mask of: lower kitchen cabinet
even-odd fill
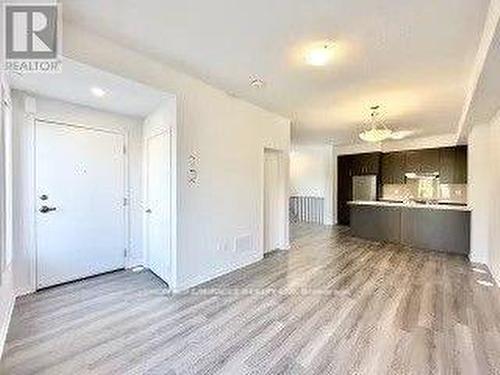
[[[390,206],[374,204],[350,204],[351,229],[354,236],[371,240],[398,243],[417,248],[464,255],[468,255],[470,250],[470,211],[461,209],[448,209],[411,207],[400,205]]]
[[[470,212],[458,210],[444,210],[421,208],[402,208],[401,243],[418,248],[435,250],[450,253],[455,253],[464,255],[468,255],[470,250]]]

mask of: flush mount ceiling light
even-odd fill
[[[333,57],[334,51],[334,44],[331,42],[322,42],[315,45],[311,47],[306,53],[305,58],[307,64],[309,65],[318,67],[327,65],[331,61]]]
[[[265,83],[262,79],[258,78],[252,78],[251,76],[250,81],[250,83],[249,83],[251,87],[259,89],[264,87]]]
[[[90,90],[93,95],[97,97],[102,97],[106,95],[106,93],[102,88],[98,87],[94,87]]]
[[[379,119],[379,112],[380,106],[376,105],[371,107],[370,124],[368,129],[362,131],[359,135],[360,139],[367,142],[378,143],[390,138],[393,132],[384,125]]]

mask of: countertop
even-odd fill
[[[468,211],[472,209],[468,206],[457,205],[443,204],[431,204],[409,203],[394,202],[382,201],[351,201],[347,203],[350,205],[381,206],[384,207],[393,207],[416,208],[422,208],[440,210]]]

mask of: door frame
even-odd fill
[[[114,130],[99,126],[78,124],[48,119],[39,117],[35,117],[33,122],[34,126],[33,133],[33,192],[32,190],[33,198],[33,239],[31,260],[32,264],[32,286],[34,291],[38,290],[38,258],[39,256],[37,242],[37,223],[38,225],[37,214],[38,205],[37,196],[37,149],[38,145],[37,132],[38,123],[42,122],[49,125],[62,126],[90,131],[117,135],[122,138],[123,150],[122,154],[124,186],[123,196],[124,202],[123,208],[124,222],[124,236],[122,240],[124,248],[123,261],[124,259],[124,267],[127,267],[130,254],[130,205],[129,155],[129,141],[127,133]]]
[[[265,201],[266,187],[265,172],[266,152],[271,152],[277,154],[278,164],[278,170],[280,183],[281,197],[280,196],[281,205],[279,213],[280,222],[278,226],[280,229],[277,235],[279,239],[279,249],[282,250],[289,249],[288,236],[289,213],[288,210],[288,197],[289,199],[287,177],[289,172],[288,169],[287,156],[284,150],[266,147],[262,150],[262,186],[261,193],[262,191],[261,215],[262,221],[261,242],[261,246],[263,254],[266,254],[265,243],[265,234],[266,230],[265,223],[266,223],[265,216],[266,215],[265,208]]]
[[[146,267],[149,268],[150,251],[149,244],[149,239],[148,235],[149,231],[149,218],[145,211],[147,209],[146,205],[149,201],[149,195],[148,156],[148,149],[149,143],[152,139],[160,136],[167,135],[169,143],[169,163],[170,177],[168,181],[170,196],[168,197],[169,201],[170,228],[169,245],[170,268],[168,271],[169,280],[163,280],[168,283],[170,287],[173,287],[174,277],[173,271],[174,253],[173,249],[174,241],[174,233],[175,225],[174,215],[175,209],[173,204],[174,192],[174,157],[173,131],[169,126],[161,130],[144,137],[143,142],[143,215],[143,240],[144,262]]]

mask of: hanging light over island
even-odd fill
[[[364,130],[360,132],[359,137],[362,140],[366,142],[376,143],[381,142],[392,137],[393,132],[381,121],[379,119],[379,112],[380,106],[376,105],[371,107],[370,122],[369,128]]]

